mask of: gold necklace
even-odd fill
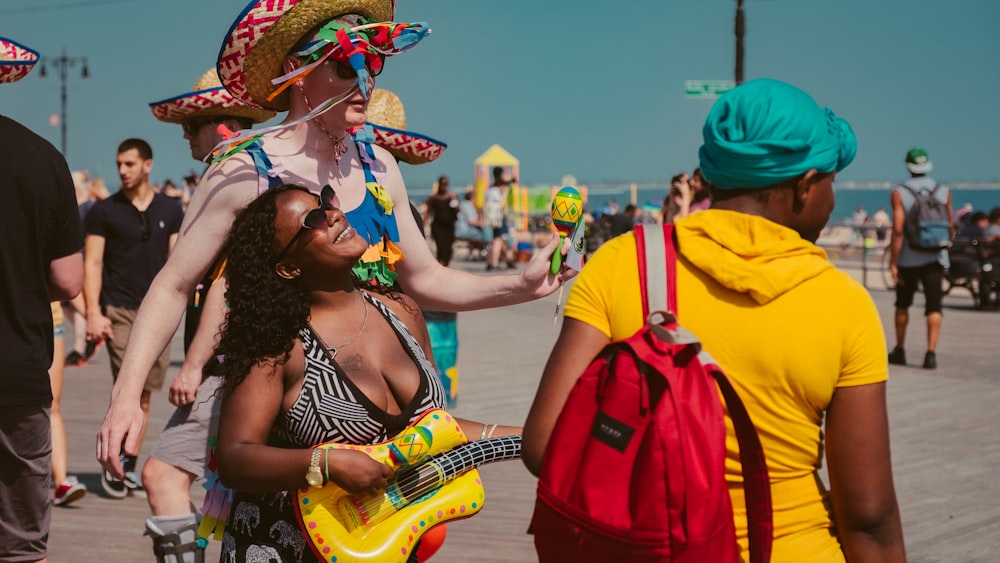
[[[344,140],[347,136],[347,131],[339,138],[335,138],[324,126],[320,121],[318,116],[312,120],[330,140],[332,144],[333,159],[339,164],[341,158],[348,150]],[[300,81],[297,85],[310,114],[314,109],[307,97]]]
[[[361,298],[364,312],[362,324],[357,333],[347,341],[335,346],[323,346],[327,351],[331,352],[333,357],[335,358],[337,353],[338,348],[345,347],[351,344],[357,340],[365,330],[369,315],[369,307],[366,299],[358,292],[358,294]]]
[[[341,158],[348,150],[344,140],[347,136],[346,131],[343,136],[339,138],[335,138],[322,124],[318,119],[314,119],[315,122],[321,130],[330,140],[333,145],[332,149],[334,161],[339,164]]]

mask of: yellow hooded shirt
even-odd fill
[[[772,561],[843,561],[816,471],[822,466],[822,419],[836,388],[883,382],[889,377],[883,328],[873,300],[861,285],[832,266],[825,252],[792,230],[762,218],[735,212],[709,209],[692,215],[676,223],[679,256],[677,274],[679,322],[701,339],[704,349],[721,365],[744,403],[762,441],[772,485],[775,537]],[[630,336],[643,325],[635,238],[630,232],[605,243],[588,262],[570,290],[565,315],[591,325],[615,340]],[[727,416],[727,474],[743,556],[747,557],[745,509],[736,439]]]

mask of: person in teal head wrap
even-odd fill
[[[865,287],[831,264],[824,250],[814,244],[835,206],[833,179],[856,155],[856,140],[849,125],[796,87],[774,80],[755,80],[720,96],[706,118],[699,163],[712,192],[712,207],[678,220],[672,225],[679,259],[647,256],[646,260],[665,262],[676,273],[677,315],[680,323],[698,337],[704,349],[725,371],[759,433],[771,485],[773,524],[772,563],[868,561],[901,562],[906,560],[900,516],[893,483],[885,393],[888,374],[885,338],[878,311]],[[548,360],[524,428],[523,461],[537,475],[552,428],[571,389],[592,358],[608,343],[632,336],[644,323],[635,236],[628,232],[605,243],[592,255],[569,292],[562,329]],[[742,561],[751,560],[738,443],[728,423],[726,474]],[[823,479],[816,471],[825,464],[828,475]]]
[[[849,124],[830,110],[819,106],[807,93],[789,84],[771,79],[759,79],[744,84],[726,93],[714,104],[703,127],[704,144],[699,152],[703,174],[714,187],[721,189],[762,188],[804,173],[811,169],[826,173],[842,170],[853,161],[857,148],[855,136]]]
[[[702,130],[704,142],[699,151],[700,166],[704,177],[711,186],[714,209],[727,209],[764,217],[795,230],[808,242],[816,242],[834,207],[832,184],[835,175],[853,161],[857,151],[856,138],[849,124],[830,110],[819,106],[809,94],[789,84],[771,79],[760,79],[745,83],[721,96],[710,110]],[[773,194],[788,202],[787,207],[769,199]]]

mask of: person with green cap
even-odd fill
[[[678,322],[699,337],[704,349],[722,367],[744,403],[761,439],[769,474],[773,504],[773,562],[905,561],[905,548],[892,476],[886,396],[887,365],[881,320],[869,293],[847,274],[836,269],[815,242],[835,206],[833,179],[853,160],[858,145],[850,125],[801,90],[778,80],[750,81],[720,96],[706,118],[699,158],[704,180],[711,185],[711,207],[675,222],[677,258],[675,262]],[[644,324],[635,236],[627,233],[604,244],[585,265],[569,294],[562,329],[547,363],[523,432],[523,462],[538,475],[551,431],[575,381],[603,346],[632,335]],[[738,447],[732,424],[728,422],[726,473],[742,559],[748,560],[747,522]],[[824,452],[829,477],[825,484],[819,473]]]
[[[955,230],[951,191],[927,175],[934,168],[927,152],[921,148],[914,148],[907,152],[905,163],[911,178],[894,189],[890,197],[892,208],[892,232],[890,246],[890,271],[894,281],[896,295],[894,317],[896,345],[888,357],[889,364],[906,365],[905,348],[905,339],[909,318],[908,308],[912,305],[918,283],[923,287],[925,298],[925,315],[927,327],[927,346],[923,365],[924,369],[936,369],[936,347],[942,324],[943,279],[945,270],[949,267],[949,256],[947,248],[932,250],[915,247],[906,240],[907,223],[910,210],[917,204],[918,194],[922,193],[946,207],[948,232],[941,235],[950,239]]]

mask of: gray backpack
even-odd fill
[[[934,188],[929,190],[925,188],[917,190],[903,183],[902,187],[911,193],[915,201],[906,214],[904,234],[907,242],[912,249],[923,251],[937,251],[949,247],[951,240],[948,206],[936,197],[937,192],[941,188],[941,184],[935,184]]]

